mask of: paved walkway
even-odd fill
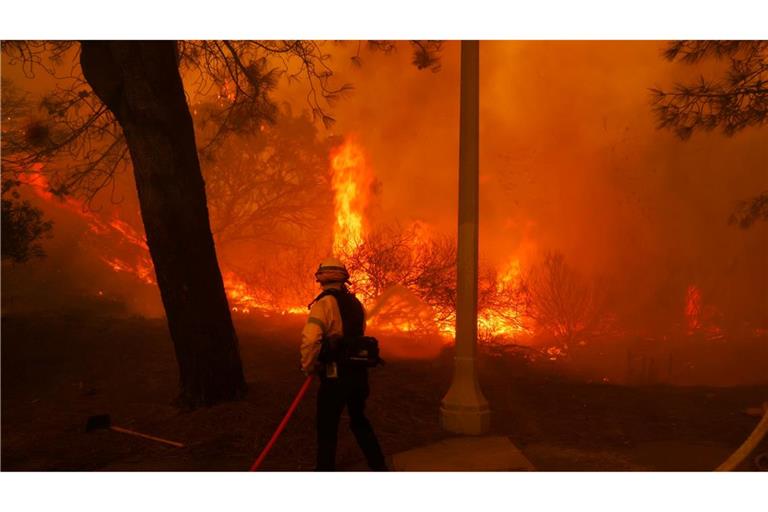
[[[396,471],[534,471],[534,467],[518,448],[506,436],[489,436],[485,437],[455,437],[443,440],[436,443],[396,454],[391,459],[391,468]]]

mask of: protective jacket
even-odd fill
[[[334,336],[342,336],[344,332],[342,318],[336,298],[331,295],[324,295],[312,303],[307,322],[302,331],[302,340],[300,349],[302,370],[307,374],[313,373],[322,345],[322,339]],[[341,285],[327,285],[325,289],[333,288],[341,290]],[[362,331],[366,326],[363,320]]]

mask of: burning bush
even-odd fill
[[[456,243],[454,238],[430,232],[423,224],[415,223],[407,227],[397,224],[381,227],[364,236],[362,241],[346,259],[354,280],[354,287],[367,304],[374,304],[372,312],[379,312],[385,302],[398,303],[398,315],[398,320],[386,322],[402,330],[426,332],[436,329],[442,333],[452,335],[455,316],[456,276]],[[478,285],[479,333],[481,340],[508,339],[525,332],[524,317],[529,298],[520,274],[520,263],[515,258],[508,267],[500,270],[486,265],[480,272]]]
[[[525,282],[522,278],[519,260],[515,259],[504,269],[499,269],[487,266],[481,270],[478,282],[478,337],[480,341],[489,344],[508,344],[511,339],[530,334],[529,322],[525,315],[530,308],[530,298]]]
[[[455,299],[455,270],[456,254],[455,241],[449,237],[425,235],[423,227],[419,224],[414,224],[406,228],[396,224],[379,228],[364,237],[362,242],[345,258],[351,274],[356,279],[354,283],[355,291],[361,295],[365,302],[370,302],[382,295],[386,289],[396,285],[409,289],[423,302],[433,308],[438,316],[435,320],[444,320],[452,315]]]

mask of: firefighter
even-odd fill
[[[365,403],[369,393],[367,367],[351,367],[333,362],[322,362],[321,350],[330,338],[345,336],[363,336],[365,327],[365,312],[359,300],[345,287],[350,275],[343,263],[335,258],[327,258],[321,262],[315,276],[323,291],[310,305],[309,317],[302,332],[301,355],[301,366],[305,374],[318,374],[320,381],[317,402],[317,471],[334,471],[335,467],[338,423],[343,410],[346,406],[350,419],[350,426],[371,470],[382,471],[387,470],[381,449],[372,427],[364,413]]]

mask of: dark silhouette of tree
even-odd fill
[[[748,228],[759,220],[768,221],[768,191],[763,193],[748,200],[742,201],[738,203],[736,208],[729,218],[729,223],[738,225],[743,228]]]
[[[17,263],[27,262],[31,258],[39,258],[46,255],[39,241],[50,236],[52,221],[46,221],[41,210],[31,205],[29,201],[21,200],[17,188],[21,183],[11,179],[3,179],[2,187],[2,260]]]
[[[28,201],[22,200],[18,188],[23,183],[16,178],[17,173],[9,161],[7,166],[5,161],[14,157],[14,148],[4,148],[2,156],[2,260],[6,262],[23,263],[32,258],[38,258],[46,256],[40,241],[46,238],[50,239],[53,223],[44,219],[43,212]],[[3,140],[16,138],[20,130],[18,120],[26,117],[29,113],[29,103],[27,97],[11,82],[3,77],[2,84],[2,109],[3,113],[2,134]]]
[[[525,280],[525,286],[528,296],[528,305],[527,316],[535,320],[538,326],[547,331],[565,345],[604,333],[607,327],[605,305],[606,291],[599,281],[590,282],[564,261],[564,256],[558,252],[549,252],[544,255],[542,260],[531,269]]]
[[[669,60],[696,64],[708,59],[727,62],[727,69],[721,77],[712,79],[701,77],[697,82],[688,84],[676,84],[671,90],[653,89],[653,109],[657,116],[661,128],[671,129],[683,140],[688,139],[697,130],[709,131],[718,128],[726,135],[730,136],[746,128],[764,126],[768,120],[768,41],[676,41],[669,44],[663,55]],[[728,221],[746,229],[758,220],[768,220],[768,191],[764,191],[753,198],[740,202]]]
[[[442,49],[442,41],[428,40],[422,41],[410,41],[412,52],[412,64],[420,70],[430,69],[433,72],[438,72],[441,68],[441,63],[440,56]],[[372,51],[376,51],[386,53],[393,53],[396,49],[395,41],[375,40],[371,40],[366,43],[367,48]],[[351,57],[353,63],[359,66],[362,65],[361,50],[363,46],[363,42],[359,41],[355,55]]]
[[[768,41],[677,41],[670,44],[663,54],[668,60],[694,64],[706,59],[728,60],[729,66],[723,77],[716,79],[706,79],[702,76],[697,83],[675,85],[672,90],[652,89],[654,97],[654,108],[661,127],[673,129],[680,138],[687,139],[696,129],[709,130],[720,128],[727,135],[731,135],[747,127],[764,125],[768,117]]]
[[[207,405],[243,397],[245,385],[236,337],[210,230],[204,183],[199,165],[193,126],[177,65],[176,43],[160,42],[82,42],[80,58],[83,75],[105,107],[111,111],[122,130],[130,153],[147,240],[180,370],[181,391],[180,402],[188,406]]]

